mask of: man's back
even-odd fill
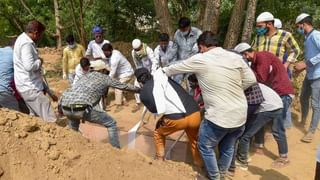
[[[9,83],[13,81],[13,50],[12,48],[8,46],[9,47],[0,48],[0,55],[1,59],[0,70],[0,92],[7,91],[11,92],[12,90]]]
[[[113,78],[121,78],[125,77],[130,76],[133,74],[133,70],[131,65],[124,55],[119,51],[117,50],[113,50],[112,53],[112,55],[110,59],[109,64],[111,69],[110,76]]]
[[[255,83],[255,78],[253,73],[242,59],[242,57],[232,52],[227,51],[218,47],[213,49],[212,49],[205,53],[198,54],[178,64],[170,66],[168,71],[166,71],[167,75],[175,74],[178,72],[192,72],[196,74],[202,93],[205,105],[206,112],[205,117],[209,120],[222,127],[228,128],[239,127],[245,123],[247,107],[247,102],[243,91],[254,83]]]

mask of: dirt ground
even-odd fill
[[[66,127],[60,127],[54,124],[46,124],[39,119],[4,109],[0,109],[0,179],[9,180],[32,179],[129,179],[195,179],[195,173],[190,166],[182,162],[176,163],[171,161],[163,162],[154,161],[152,157],[148,157],[137,151],[119,150],[112,148],[109,144],[93,142],[84,138],[80,133],[73,132]],[[315,168],[316,158],[316,148],[320,141],[320,137],[318,131],[314,142],[309,144],[302,143],[300,139],[306,131],[306,127],[298,127],[299,113],[299,104],[296,98],[293,104],[293,116],[294,126],[287,131],[289,150],[290,165],[286,167],[278,169],[271,168],[271,163],[277,156],[277,146],[272,136],[266,139],[266,147],[263,155],[255,154],[251,155],[252,161],[250,162],[248,171],[237,170],[234,179],[245,180],[253,180],[257,179],[268,180],[283,180],[290,179],[297,180],[304,179],[309,180],[313,179]],[[40,54],[44,58],[47,75],[50,86],[59,96],[68,86],[67,80],[61,80],[61,51],[47,48],[40,50]],[[116,119],[120,130],[126,130],[132,127],[139,120],[141,112],[131,113],[131,109],[134,105],[133,95],[129,95],[129,106],[125,108],[120,112],[114,113],[113,98],[112,90],[110,94],[109,114]],[[126,52],[124,54],[130,59],[129,45],[123,45],[120,43],[115,46]],[[301,86],[301,77],[298,77],[295,83],[297,88]],[[152,129],[144,129],[145,133],[152,134]]]

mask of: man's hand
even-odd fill
[[[288,62],[286,62],[283,64],[286,71],[287,71],[290,64],[290,62],[286,61]]]
[[[299,73],[303,71],[306,67],[306,65],[304,61],[299,61],[301,62],[296,63],[294,67],[294,72]]]
[[[54,94],[53,94],[50,96],[54,102],[57,102],[58,101],[58,97]]]

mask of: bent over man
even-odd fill
[[[98,60],[90,62],[93,72],[84,75],[70,88],[66,90],[63,94],[59,104],[62,110],[62,113],[70,120],[69,125],[74,130],[78,131],[80,122],[81,119],[85,120],[105,126],[108,130],[109,136],[109,141],[113,147],[120,148],[119,138],[117,128],[116,121],[110,116],[100,108],[99,103],[100,99],[105,93],[109,86],[119,89],[137,92],[139,89],[127,84],[120,83],[119,81],[111,79],[107,74],[108,70],[106,64],[101,60]]]

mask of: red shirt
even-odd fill
[[[255,52],[255,55],[251,65],[251,67],[255,74],[258,82],[262,83],[270,87],[280,95],[280,96],[285,95],[294,94],[294,90],[288,76],[287,72],[284,67],[284,66],[278,58],[273,54],[269,52],[263,51],[265,52]]]

